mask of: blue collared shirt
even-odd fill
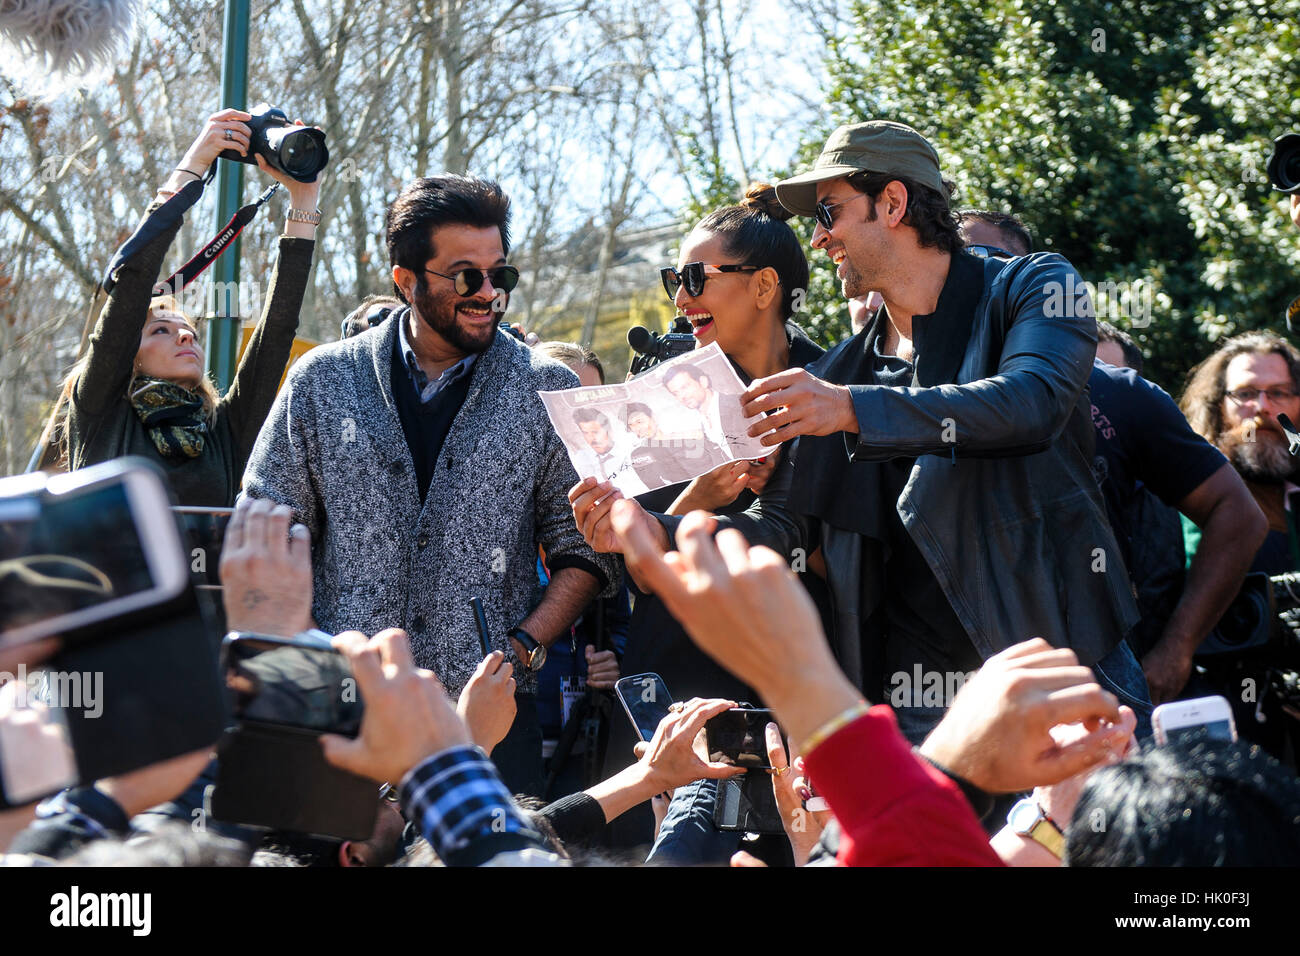
[[[511,834],[517,836],[502,849],[515,849],[520,837],[527,844],[541,846],[540,839],[514,803],[488,757],[477,747],[459,746],[430,757],[409,772],[400,787],[400,800],[406,818],[414,822],[443,862],[475,840],[494,835]]]
[[[408,319],[415,321],[413,312],[407,311],[399,323],[399,346],[410,377],[422,404],[426,404],[448,386],[470,374],[478,353],[472,353],[446,370],[435,380],[430,382],[427,375],[419,365],[406,333],[406,323]]]

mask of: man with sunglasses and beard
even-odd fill
[[[387,240],[395,292],[404,304],[375,330],[312,350],[294,367],[258,440],[243,481],[245,494],[289,505],[310,531],[313,545],[314,620],[329,633],[405,628],[416,665],[434,671],[453,696],[459,694],[483,656],[471,597],[482,601],[491,649],[511,655],[518,689],[516,722],[492,755],[512,792],[540,794],[543,783],[540,728],[534,694],[546,647],[566,632],[588,604],[602,592],[611,596],[620,576],[617,559],[593,553],[574,526],[566,491],[578,478],[537,394],[579,385],[574,373],[497,329],[520,273],[508,263],[510,202],[495,182],[445,175],[417,180],[405,188],[387,212]],[[534,607],[538,545],[545,554],[551,583]]]

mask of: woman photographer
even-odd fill
[[[154,295],[165,254],[180,228],[179,219],[123,263],[85,353],[64,381],[61,442],[69,471],[126,455],[138,455],[156,462],[168,476],[179,505],[231,507],[256,436],[272,404],[292,346],[313,254],[319,180],[305,185],[272,168],[258,155],[257,166],[289,190],[290,208],[263,313],[249,341],[230,389],[222,397],[205,375],[203,355],[195,325],[170,296]],[[201,178],[224,149],[247,155],[250,143],[249,113],[228,108],[211,116],[179,164],[161,185],[146,217],[189,182]]]
[[[682,244],[677,267],[661,270],[664,286],[680,313],[690,319],[699,349],[717,341],[745,383],[791,368],[809,365],[824,353],[792,319],[809,283],[808,263],[796,234],[785,221],[792,215],[778,203],[772,185],[751,185],[741,203],[716,209],[698,223]],[[658,673],[677,702],[697,697],[757,701],[755,693],[699,650],[655,595],[637,593],[622,666],[623,674]],[[692,481],[644,494],[635,499],[646,509],[682,515],[695,508],[723,514],[747,509],[773,472],[781,451],[775,450],[763,462],[730,462]],[[735,847],[718,848],[738,835],[699,834],[689,839],[691,857],[664,850],[656,856],[671,862],[727,861]],[[618,721],[611,734],[607,775],[629,764],[633,741],[626,722]],[[583,520],[601,492],[593,487],[574,501],[575,519],[590,543],[591,528]],[[713,799],[712,784],[700,796],[700,802]],[[633,834],[623,831],[619,836],[635,842]]]

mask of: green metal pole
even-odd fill
[[[214,266],[216,284],[209,306],[209,340],[207,352],[208,371],[223,393],[232,384],[236,367],[241,325],[238,306],[241,297],[232,291],[238,288],[241,244],[237,237]],[[226,0],[224,20],[221,107],[246,110],[250,0]],[[216,230],[223,228],[241,205],[244,164],[218,160]],[[228,290],[224,295],[217,292],[221,289]]]

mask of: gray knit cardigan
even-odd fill
[[[479,596],[484,606],[494,649],[503,649],[514,663],[519,692],[535,691],[535,678],[519,666],[505,633],[531,610],[537,587],[537,545],[544,546],[551,571],[574,565],[598,574],[608,597],[621,580],[621,559],[592,552],[576,527],[566,493],[578,478],[536,392],[577,386],[575,373],[500,332],[473,366],[468,395],[442,446],[427,497],[421,506],[414,468],[392,394],[392,356],[403,311],[378,327],[352,338],[312,349],[291,371],[256,442],[244,476],[244,494],[290,505],[313,535],[314,617],[321,628],[332,633],[355,629],[370,635],[390,626],[407,630],[416,664],[436,672],[454,698],[468,680],[482,656],[469,598]]]

